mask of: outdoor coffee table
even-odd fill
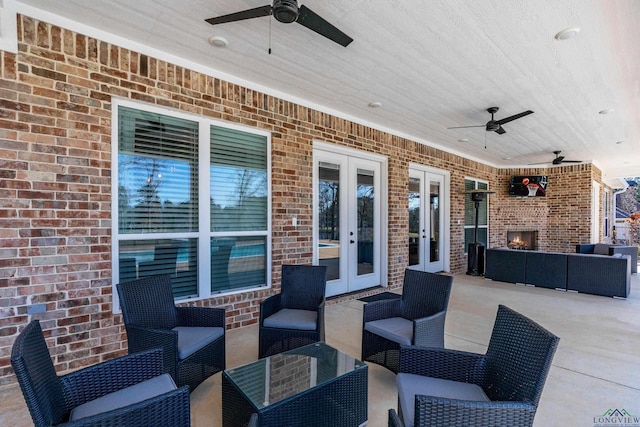
[[[222,375],[222,407],[224,427],[246,426],[252,413],[257,413],[260,427],[319,426],[335,427],[360,426],[367,424],[367,401],[368,368],[365,363],[339,351],[321,341],[281,353],[232,369],[225,370]]]

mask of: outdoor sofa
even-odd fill
[[[606,255],[575,253],[558,253],[539,251],[529,251],[504,248],[491,248],[486,251],[485,279],[530,285],[568,291],[579,292],[605,296],[626,298],[630,293],[631,256],[619,253],[612,256]]]

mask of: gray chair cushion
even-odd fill
[[[87,417],[125,407],[158,396],[162,394],[176,389],[176,385],[169,374],[164,374],[134,385],[103,396],[94,400],[85,403],[73,409],[70,415],[70,421],[74,421]]]
[[[178,356],[180,360],[183,360],[212,342],[216,340],[224,334],[224,329],[220,327],[194,327],[181,326],[171,329],[178,332]]]
[[[404,373],[399,373],[396,378],[398,393],[398,400],[404,421],[406,427],[414,427],[415,395],[423,395],[468,401],[474,401],[489,402],[490,400],[486,395],[480,386],[473,384],[423,376],[419,375]]]
[[[610,245],[606,244],[595,244],[593,252],[594,254],[605,255],[609,255],[609,249]]]
[[[411,345],[413,336],[413,322],[401,317],[393,317],[384,319],[366,322],[364,326],[365,330],[402,345]]]
[[[317,327],[317,312],[315,311],[302,310],[298,309],[282,309],[274,314],[266,318],[263,323],[263,326],[274,328],[288,329],[309,330],[315,330]]]

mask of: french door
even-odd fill
[[[411,168],[409,174],[409,191],[408,195],[409,217],[409,268],[431,272],[444,271],[448,266],[448,225],[448,201],[448,175],[442,171],[423,170]]]
[[[315,206],[314,263],[327,266],[328,279],[326,296],[331,296],[355,291],[381,284],[381,221],[380,217],[381,201],[381,167],[380,162],[333,152],[314,150],[314,200]]]

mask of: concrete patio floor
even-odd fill
[[[637,275],[632,275],[632,293],[626,300],[557,291],[490,281],[482,278],[456,274],[446,321],[445,347],[475,352],[484,352],[490,336],[498,304],[504,304],[536,321],[561,338],[537,412],[535,426],[594,426],[595,419],[610,409],[624,409],[632,415],[640,417],[640,281]],[[355,357],[360,357],[361,324],[363,303],[355,299],[338,303],[330,303],[326,310],[327,343]],[[369,363],[369,427],[387,426],[387,410],[397,406],[395,375],[376,365]],[[221,426],[221,374],[216,374],[191,393],[192,426]],[[247,363],[257,358],[257,325],[227,331],[227,368]],[[32,424],[21,393],[16,384],[0,389],[0,426],[26,426]]]

